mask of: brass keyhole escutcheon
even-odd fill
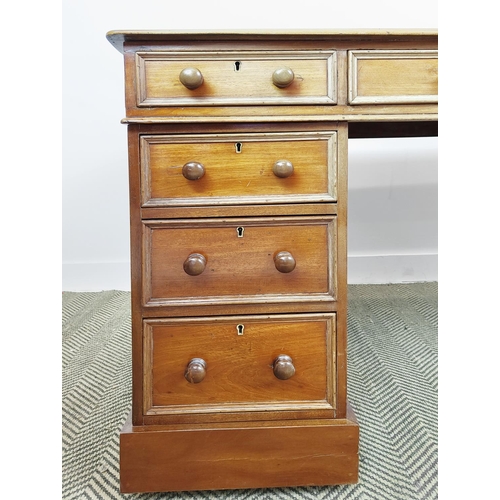
[[[237,330],[237,334],[238,336],[242,336],[244,333],[244,328],[245,328],[243,324],[238,324],[236,328]]]
[[[237,142],[236,144],[235,142],[235,150],[237,154],[238,152],[238,154],[242,152],[242,146],[243,146],[241,142]]]
[[[244,227],[237,227],[236,229],[237,233],[237,237],[240,238],[242,238],[244,235],[244,229],[245,231]]]

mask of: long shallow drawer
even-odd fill
[[[246,316],[186,319],[152,319],[144,321],[144,415],[167,415],[247,413],[250,420],[259,411],[314,412],[314,416],[333,416],[335,393],[335,313],[264,316]]]
[[[349,52],[349,71],[348,75],[349,97],[349,104],[395,104],[438,103],[438,50],[356,50]]]
[[[136,57],[137,107],[145,107],[190,105],[299,104],[336,104],[336,55],[335,51],[312,50],[310,51],[288,51],[202,52],[137,52]]]
[[[331,301],[335,299],[336,263],[336,216],[319,216],[315,217],[304,217],[220,219],[174,220],[147,221],[143,222],[143,304],[154,306],[185,306],[219,304],[241,304],[325,301]]]
[[[174,206],[191,206],[211,204],[286,203],[335,201],[337,182],[337,131],[311,131],[310,132],[176,135],[142,135],[140,140],[142,183],[142,206],[149,207]]]

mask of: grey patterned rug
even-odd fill
[[[438,286],[435,282],[391,285],[349,285],[349,313],[348,384],[349,398],[360,425],[360,482],[355,485],[278,489],[121,495],[119,491],[119,433],[131,406],[130,293],[121,291],[109,291],[90,293],[62,292],[63,368],[62,499],[225,499],[237,500],[278,499],[320,499],[431,500],[437,498],[438,430],[438,372],[437,368]]]

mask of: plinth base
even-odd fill
[[[131,426],[130,415],[120,434],[120,480],[122,493],[281,487],[294,486],[330,485],[358,482],[358,455],[359,427],[351,409],[347,419],[323,419],[313,420],[215,424],[205,425]]]

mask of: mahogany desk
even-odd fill
[[[364,31],[230,32],[109,32],[106,37],[124,55],[126,116],[129,150],[132,290],[133,410],[120,435],[121,491],[128,492],[274,487],[352,483],[358,480],[358,425],[347,400],[347,138],[437,135],[437,32],[433,31]]]

